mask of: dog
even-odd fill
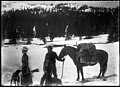
[[[47,79],[46,77],[45,86],[62,86],[62,81],[60,79],[51,77],[51,75],[49,75]]]
[[[62,81],[60,79],[56,78],[51,78],[50,83],[52,86],[62,86]]]
[[[19,74],[22,70],[19,69],[15,71],[12,75],[10,84],[11,84],[12,87],[12,82],[14,82],[15,86],[17,85],[18,87],[20,83],[20,79]]]

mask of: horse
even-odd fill
[[[62,58],[68,55],[70,56],[70,59],[71,57],[77,69],[77,79],[75,80],[79,81],[80,77],[79,74],[79,70],[81,72],[82,80],[82,81],[86,80],[84,79],[83,70],[84,65],[85,66],[89,66],[86,64],[80,63],[80,62],[76,60],[76,54],[78,50],[77,49],[77,48],[71,46],[67,46],[65,45],[61,51],[59,55],[59,58]],[[95,63],[94,64],[90,66],[92,66],[97,64],[98,62],[100,66],[100,71],[98,77],[97,75],[97,80],[99,77],[100,79],[101,73],[103,78],[104,76],[104,75],[107,69],[108,55],[108,53],[106,51],[98,49],[96,49],[96,53],[97,51],[96,55],[90,57],[94,60],[91,60]]]

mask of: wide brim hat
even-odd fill
[[[22,49],[22,50],[26,50],[27,52],[28,49],[25,45]]]
[[[52,48],[54,45],[55,44],[48,44],[43,48]]]

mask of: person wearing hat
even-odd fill
[[[21,83],[22,86],[28,86],[33,84],[32,77],[31,73],[29,68],[28,57],[27,53],[28,49],[25,45],[22,50],[23,55],[22,56],[22,70]]]
[[[48,66],[52,67],[50,71],[51,76],[53,73],[54,78],[57,78],[57,74],[56,65],[56,59],[59,61],[64,61],[66,59],[62,58],[64,59],[59,59],[59,58],[56,53],[57,52],[52,51],[53,47],[51,45],[46,47],[48,49],[48,53],[46,53],[45,60],[43,66],[43,70],[45,74],[46,70],[46,67],[45,69],[46,65],[46,61],[49,60],[50,60],[51,64],[51,65]],[[43,82],[42,80],[45,79],[44,75],[41,79],[41,85]]]
[[[46,59],[44,63],[44,71],[43,69],[44,73],[41,79],[40,85],[43,86],[44,81],[45,82],[45,86],[49,86],[51,78],[51,75],[52,71],[51,73],[52,69],[52,63],[51,65],[52,61],[51,63],[50,59]]]

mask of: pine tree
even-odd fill
[[[119,40],[119,36],[118,23],[119,19],[118,21],[118,9],[117,7],[113,14],[112,18],[110,20],[110,26],[108,38],[108,43],[115,42]]]

